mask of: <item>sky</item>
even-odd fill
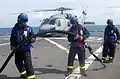
[[[120,8],[109,8],[109,6],[119,6],[120,4],[119,0],[1,0],[0,3],[0,28],[2,28],[13,27],[16,22],[17,16],[20,14],[16,14],[12,15],[11,13],[16,12],[21,12],[32,11],[38,9],[52,9],[62,7],[71,8],[75,10],[70,11],[66,11],[66,13],[69,13],[77,15],[79,17],[83,9],[83,8],[87,7],[87,11],[86,9],[87,14],[86,21],[93,21],[96,23],[94,24],[104,25],[106,24],[106,20],[110,18],[111,19],[113,19],[115,25],[116,24],[120,24]],[[27,13],[29,17],[29,21],[28,24],[34,26],[39,26],[40,24],[40,20],[46,17],[48,17],[54,14],[58,13],[60,12],[39,12],[35,13]]]

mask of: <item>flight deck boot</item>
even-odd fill
[[[67,69],[67,71],[65,75],[66,76],[70,76],[68,75],[72,74],[73,69]]]
[[[26,71],[24,71],[20,73],[21,77],[21,79],[27,79],[27,76]]]
[[[80,68],[80,72],[81,76],[87,77],[87,75],[85,71],[85,66],[81,67]]]
[[[107,57],[102,57],[102,62],[105,63],[109,63],[107,59]]]
[[[113,63],[113,57],[109,57],[109,63]]]

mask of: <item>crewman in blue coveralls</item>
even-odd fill
[[[102,59],[103,63],[108,63],[113,62],[115,55],[116,43],[120,43],[119,39],[120,41],[120,35],[118,30],[116,26],[115,28],[115,24],[114,26],[113,21],[112,19],[108,19],[107,21],[107,25],[104,32],[104,43],[103,48]],[[107,55],[109,59],[107,61]]]
[[[31,52],[30,48],[32,47],[31,43],[34,43],[36,39],[37,38],[32,38],[31,40],[23,45],[22,48],[21,48],[15,52],[15,63],[20,73],[22,79],[35,79],[34,69],[33,69],[31,57]],[[34,34],[31,27],[27,25],[28,20],[28,16],[26,14],[22,13],[18,16],[17,21],[17,23],[15,25],[12,29],[10,40],[11,50],[17,49],[15,48],[19,46],[17,45],[19,45],[26,39],[32,36],[33,34],[34,36]]]

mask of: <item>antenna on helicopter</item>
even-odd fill
[[[58,7],[60,8],[52,9],[38,9],[31,11],[24,12],[22,13],[26,13],[39,12],[52,11],[61,11],[61,14],[63,14],[63,11],[72,10],[74,9],[70,8]],[[13,14],[18,14],[22,12],[16,12],[14,13],[10,13]]]
[[[84,23],[86,19],[86,15],[87,15],[86,11],[88,7],[83,7],[83,10],[81,16],[80,15],[79,19],[82,18],[80,23],[84,26]]]

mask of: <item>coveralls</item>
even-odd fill
[[[31,42],[30,40],[27,44],[26,42],[22,47],[23,48],[21,48],[15,52],[15,63],[20,73],[21,77],[21,78],[26,79],[35,79],[34,69],[33,69],[31,57],[31,52],[30,48],[32,47]],[[19,23],[16,23],[12,30],[11,36],[10,39],[11,50],[13,50],[14,49],[26,39],[30,37],[34,34],[31,27],[29,26],[20,26]]]
[[[120,36],[118,29],[113,25],[107,25],[104,32],[104,42],[103,49],[102,60],[103,62],[113,62],[114,56],[115,58],[115,54],[116,44],[117,40],[119,40]],[[107,61],[107,55],[109,58],[109,60]]]
[[[84,74],[85,75],[84,71],[85,69],[85,48],[84,44],[85,44],[84,40],[90,36],[90,34],[88,30],[84,27],[81,27],[83,26],[77,23],[73,24],[72,26],[69,30],[69,32],[76,34],[75,35],[79,34],[77,35],[83,36],[83,40],[77,39],[76,40],[74,35],[68,35],[68,41],[71,42],[69,52],[68,59],[67,72],[68,74],[67,75],[71,74],[74,67],[73,65],[76,53],[77,55],[78,53],[78,57],[80,68],[81,74],[83,75]]]

